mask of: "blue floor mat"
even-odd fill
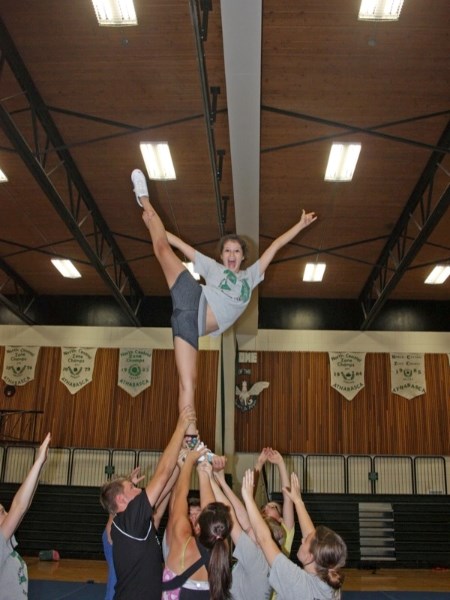
[[[343,600],[450,600],[450,592],[418,592],[396,591],[373,591],[369,592],[359,591],[343,591],[342,596]]]
[[[43,580],[30,580],[29,585],[29,600],[104,600],[106,591],[106,584],[82,582],[48,581]]]
[[[98,583],[78,582],[48,581],[44,580],[31,580],[29,583],[29,600],[104,600],[107,585]],[[450,592],[410,592],[388,591],[367,592],[359,591],[344,591],[342,595],[343,600],[450,600]]]

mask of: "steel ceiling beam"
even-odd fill
[[[440,164],[446,155],[446,150],[433,152],[384,248],[359,297],[359,302],[363,311],[364,319],[361,326],[361,330],[367,330],[379,313],[389,294],[396,286],[450,205],[450,186],[448,186],[436,202],[433,196],[433,183]],[[440,148],[450,149],[450,120],[436,145]]]
[[[190,0],[189,4],[197,55],[198,64],[206,130],[210,161],[212,173],[217,213],[217,221],[220,237],[224,236],[224,224],[222,200],[217,164],[217,153],[213,126],[215,121],[216,110],[212,108],[210,96],[205,58],[204,41],[206,41],[207,33],[208,12],[213,9],[210,0],[200,0],[200,7],[197,0]],[[212,88],[214,97],[217,99],[217,88]],[[202,11],[202,17],[199,16]]]
[[[28,313],[30,308],[38,296],[34,290],[0,257],[0,270],[3,271],[8,280],[0,286],[0,305],[2,304],[22,321],[26,324],[30,325],[34,325],[38,324],[31,317]],[[11,284],[12,281],[14,289],[14,294],[3,294],[1,291],[6,285],[6,283]]]
[[[5,108],[0,104],[0,124],[19,155],[65,224],[113,295],[131,324],[135,326],[141,326],[137,313],[145,296],[111,232],[62,138],[50,113],[26,68],[2,19],[0,17],[0,49],[29,103],[34,135],[35,148],[33,152]],[[49,152],[49,148],[54,150],[67,174],[68,195],[70,199],[68,208],[44,169]],[[87,210],[87,215],[94,230],[93,243],[91,244],[80,228],[77,219],[82,204]],[[38,125],[42,128],[46,136],[46,144],[45,153],[40,150]],[[106,256],[112,263],[111,274],[106,267]],[[122,292],[127,290],[127,296]]]

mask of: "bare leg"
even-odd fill
[[[144,208],[143,219],[150,233],[155,254],[160,264],[170,290],[180,273],[186,270],[180,259],[173,250],[168,241],[165,228],[159,216],[151,205],[147,196],[141,196],[140,200]]]
[[[174,339],[175,359],[179,378],[179,410],[181,411],[185,406],[189,406],[195,410],[195,395],[197,379],[197,363],[198,351],[186,341],[176,336]],[[188,427],[186,434],[190,435],[197,433],[197,427],[193,424]]]
[[[151,205],[147,196],[141,196],[140,200],[144,209],[143,219],[149,230],[155,253],[165,276],[169,289],[173,286],[180,273],[186,269],[169,244],[164,226],[160,218]],[[179,379],[179,411],[188,406],[195,410],[195,395],[197,376],[197,350],[184,340],[176,336],[174,340],[175,358]],[[197,434],[196,425],[190,424],[185,434]]]

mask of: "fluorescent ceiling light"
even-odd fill
[[[326,263],[307,263],[304,270],[303,281],[308,282],[318,282],[322,281],[323,277],[326,267]]]
[[[176,180],[176,175],[170,152],[169,146],[167,142],[140,142],[140,147],[149,177],[152,180]]]
[[[358,17],[361,20],[398,20],[403,4],[403,0],[362,0]]]
[[[98,21],[100,26],[122,26],[137,25],[137,18],[133,2],[133,0],[92,0]]]
[[[443,284],[450,275],[450,266],[438,265],[431,272],[428,276],[425,281],[426,284]]]
[[[64,277],[73,279],[77,278],[81,278],[81,274],[79,272],[70,260],[64,259],[51,259],[51,261],[55,267]]]
[[[194,271],[194,266],[192,262],[183,262],[183,264],[186,268],[196,280],[200,280],[200,275]]]
[[[329,181],[351,181],[354,173],[361,149],[361,144],[347,143],[333,143],[331,148],[324,180]]]
[[[7,176],[4,173],[0,168],[0,182],[7,182],[8,180]]]

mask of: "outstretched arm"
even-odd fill
[[[214,473],[215,480],[220,487],[222,494],[226,497],[227,501],[223,503],[231,505],[241,529],[251,536],[254,540],[254,535],[251,529],[250,521],[245,507],[242,502],[230,487],[226,481],[224,471],[222,470]]]
[[[284,523],[287,529],[290,530],[294,527],[295,523],[294,516],[294,505],[292,500],[286,490],[289,489],[290,481],[284,460],[280,453],[276,450],[270,449],[268,459],[271,463],[276,465],[279,471],[280,476],[280,480],[283,496],[283,515],[282,515]]]
[[[177,480],[185,459],[188,452],[187,449],[181,449],[178,456],[177,464],[158,500],[153,514],[153,521],[157,530],[159,526],[168,506],[171,496],[172,490]]]
[[[194,261],[195,255],[195,249],[191,246],[182,240],[178,237],[171,233],[166,231],[167,238],[170,245],[175,248],[181,251],[184,256],[190,261]]]
[[[246,470],[242,484],[242,496],[244,500],[252,528],[255,534],[257,541],[261,548],[270,566],[272,566],[275,559],[281,551],[273,539],[269,528],[265,522],[256,504],[253,496],[254,474],[252,470]]]
[[[316,529],[307,511],[301,496],[300,486],[298,477],[295,473],[291,473],[291,483],[290,488],[284,488],[283,493],[289,496],[295,506],[303,539]]]
[[[260,275],[264,273],[278,251],[295,237],[305,228],[317,219],[317,217],[314,212],[307,213],[303,210],[300,220],[295,225],[275,239],[268,248],[264,252],[259,259],[260,269]]]
[[[168,481],[174,470],[185,433],[188,427],[196,422],[194,409],[190,407],[186,406],[180,413],[176,428],[169,443],[163,453],[159,461],[154,474],[145,489],[151,506],[155,506]]]
[[[9,540],[16,530],[27,511],[32,501],[38,482],[42,468],[47,458],[48,450],[51,438],[51,434],[49,432],[38,450],[36,458],[34,463],[25,479],[13,498],[10,510],[1,524],[0,529],[5,539]]]
[[[269,448],[263,448],[261,452],[256,461],[254,469],[254,496],[256,493],[258,486],[262,469],[264,468],[265,463],[268,459]]]
[[[230,511],[231,521],[232,519],[231,537],[232,541],[236,545],[243,530],[239,522],[233,507],[231,503],[227,497],[223,492],[220,486],[212,475],[210,479],[212,489],[215,496],[216,502],[220,502],[225,505],[229,507]]]

